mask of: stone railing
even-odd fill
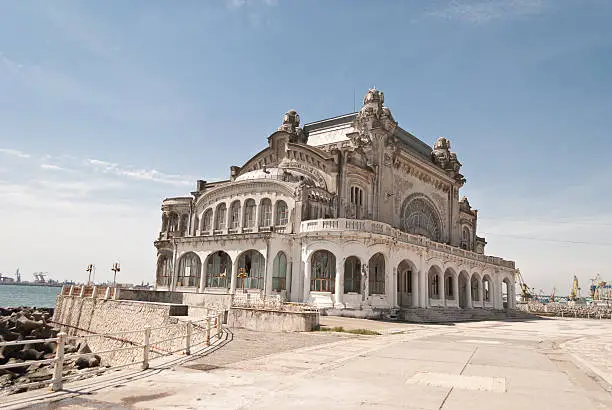
[[[415,235],[407,233],[395,228],[388,224],[370,220],[361,220],[338,218],[340,219],[324,219],[310,220],[301,222],[300,231],[302,233],[326,231],[336,231],[340,232],[351,231],[355,231],[379,234],[389,236],[399,241],[428,248],[440,252],[469,259],[480,262],[491,264],[508,268],[515,269],[515,263],[498,257],[484,255],[469,251],[456,247],[433,241],[423,236]]]

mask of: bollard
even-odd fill
[[[590,312],[587,312],[587,319],[590,319]]]
[[[54,367],[54,371],[53,382],[51,388],[52,391],[57,391],[62,390],[63,384],[63,375],[64,353],[64,349],[66,337],[66,333],[60,332],[58,335],[57,347],[55,360]]]
[[[186,326],[186,340],[185,353],[186,355],[190,355],[191,332],[191,321],[187,321]]]
[[[599,320],[603,319],[602,318],[601,312],[599,315]]]
[[[106,299],[106,300],[110,298],[110,292],[111,288],[107,286],[105,294],[104,299]]]
[[[206,346],[210,346],[210,333],[211,327],[210,318],[208,317],[204,320],[206,320],[206,325],[205,340]]]
[[[563,318],[564,317],[564,313],[562,310],[561,312],[561,317]]]
[[[577,318],[577,313],[575,310],[574,313],[575,318]]]
[[[142,370],[147,370],[149,367],[149,362],[150,340],[151,328],[150,326],[146,326],[144,330],[144,336],[143,357]]]

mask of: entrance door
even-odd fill
[[[464,275],[459,275],[458,281],[459,295],[459,306],[464,309],[467,308],[467,299],[468,283]]]
[[[398,271],[398,303],[400,307],[410,307],[412,302],[411,285],[411,271],[408,270]]]

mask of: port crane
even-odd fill
[[[574,275],[572,289],[570,293],[569,300],[572,301],[577,301],[580,297],[580,289],[578,279],[576,275]]]
[[[35,279],[35,283],[46,283],[45,276],[47,276],[47,273],[43,272],[34,272],[33,275]]]
[[[525,282],[519,269],[517,269],[516,272],[515,277],[515,281],[518,281],[521,291],[521,299],[524,303],[528,300],[533,298],[532,292],[530,290],[528,286]]]

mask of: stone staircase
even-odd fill
[[[498,320],[516,319],[527,320],[539,319],[537,316],[516,310],[508,311],[475,308],[477,309],[462,309],[452,308],[435,307],[431,308],[413,308],[401,309],[398,314],[398,320],[409,322],[424,323],[441,323],[475,321]]]

